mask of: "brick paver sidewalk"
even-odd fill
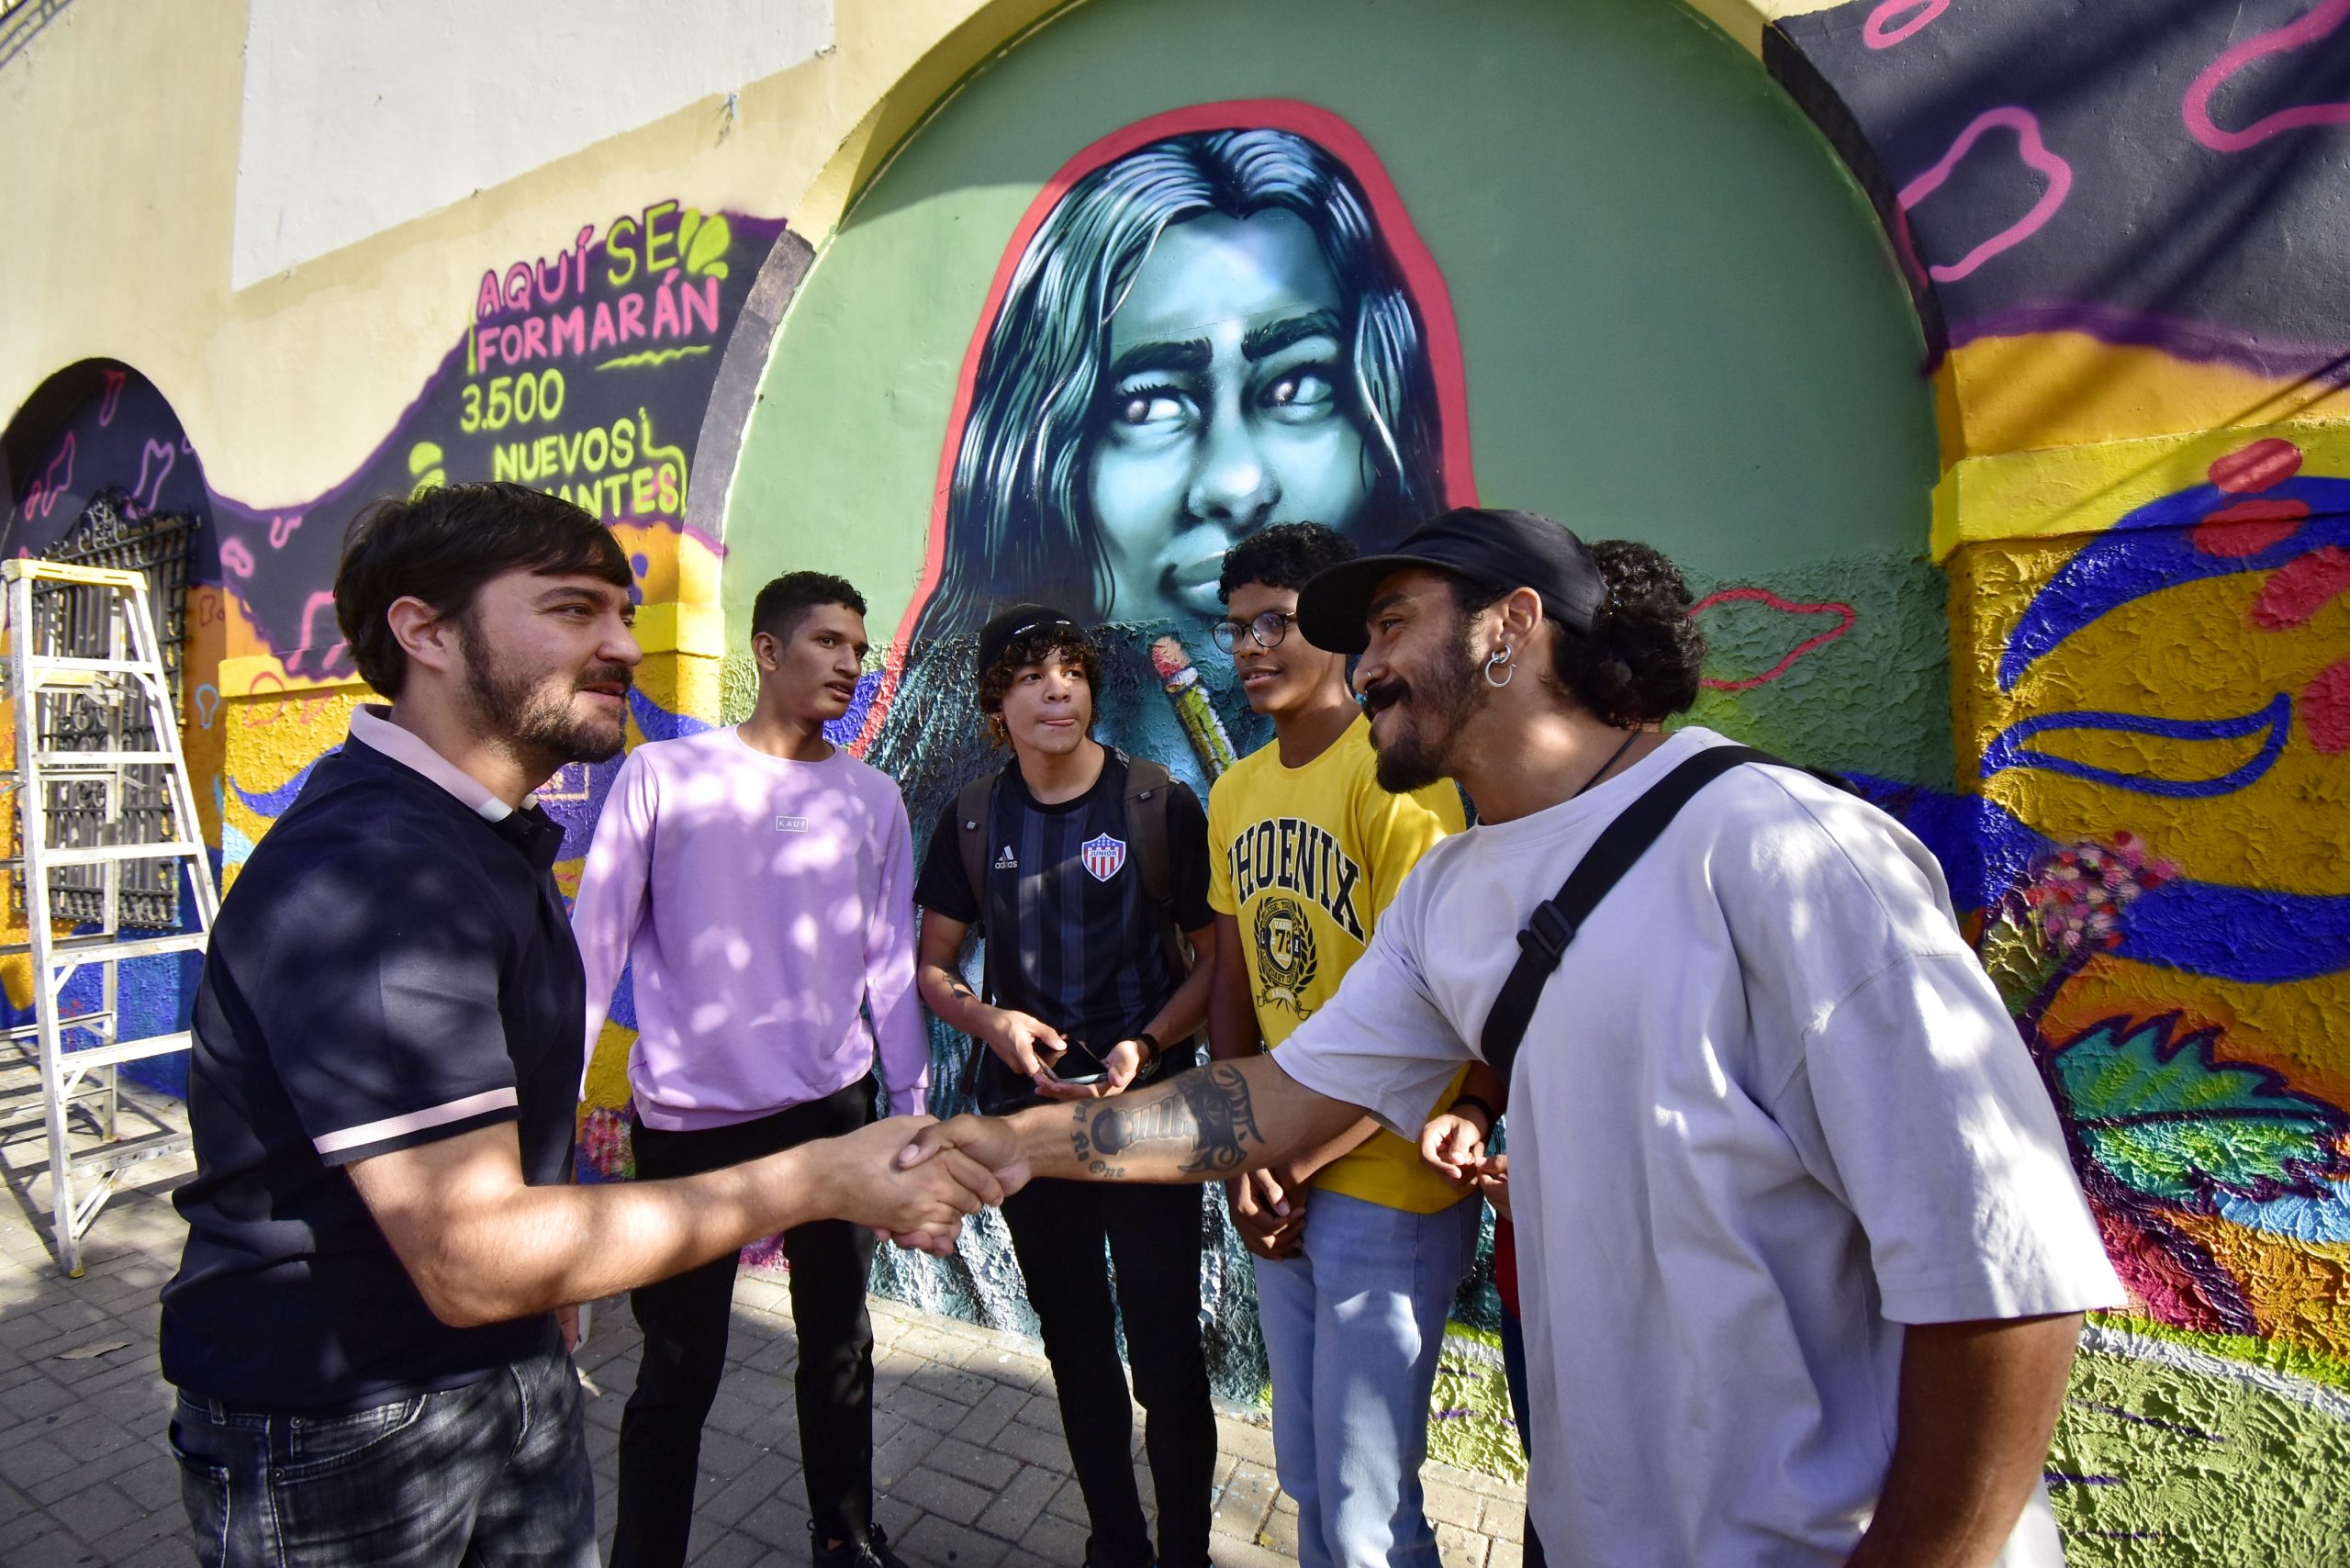
[[[88,1237],[85,1277],[63,1279],[47,1246],[45,1143],[30,1130],[0,1146],[0,1562],[13,1568],[191,1563],[174,1462],[162,1439],[171,1396],[155,1371],[156,1293],[175,1264],[184,1231],[167,1193],[193,1167],[185,1158],[137,1166]],[[1082,1506],[1070,1474],[1047,1367],[1035,1342],[940,1319],[877,1299],[876,1514],[910,1562],[926,1568],[1079,1567],[1084,1539]],[[728,1374],[704,1436],[693,1561],[711,1568],[807,1563],[808,1538],[790,1379],[797,1349],[782,1281],[752,1274],[738,1286]],[[1214,1551],[1219,1568],[1258,1568],[1294,1558],[1295,1511],[1273,1482],[1270,1435],[1261,1423],[1222,1417]],[[1430,1464],[1426,1485],[1448,1568],[1518,1568],[1521,1494],[1505,1483]],[[619,1412],[633,1380],[640,1340],[623,1303],[602,1305],[579,1360],[590,1389],[588,1441],[597,1471],[600,1534],[609,1542]]]

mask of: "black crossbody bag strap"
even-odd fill
[[[1480,1039],[1480,1054],[1489,1067],[1508,1083],[1520,1044],[1546,984],[1583,923],[1692,798],[1713,780],[1735,767],[1751,763],[1791,767],[1798,766],[1751,747],[1712,745],[1682,762],[1627,808],[1603,830],[1556,894],[1535,908],[1516,938],[1521,951],[1486,1018]],[[1801,769],[1848,791],[1852,787],[1834,774]]]

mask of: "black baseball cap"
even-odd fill
[[[1540,595],[1545,615],[1587,632],[1606,597],[1606,584],[1589,550],[1571,530],[1550,519],[1522,510],[1456,508],[1417,526],[1389,553],[1358,558],[1319,572],[1299,591],[1298,628],[1315,647],[1353,655],[1368,646],[1367,610],[1380,583],[1398,571],[1424,566],[1449,573],[1501,593],[1527,586]]]
[[[976,678],[982,682],[1015,638],[1050,627],[1067,627],[1082,634],[1082,628],[1073,620],[1051,607],[1034,603],[1021,603],[1004,610],[987,622],[979,633]]]

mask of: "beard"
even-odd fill
[[[574,698],[589,685],[618,683],[624,692],[632,688],[632,670],[621,664],[598,665],[572,678],[550,672],[534,673],[511,666],[476,637],[471,644],[480,655],[468,661],[466,690],[488,734],[518,754],[554,764],[547,771],[570,762],[601,763],[619,754],[625,741],[625,713],[582,718],[574,711]]]
[[[1453,743],[1460,729],[1488,700],[1489,689],[1478,677],[1478,663],[1471,647],[1465,617],[1449,656],[1416,680],[1389,679],[1365,694],[1373,700],[1391,701],[1401,722],[1376,742],[1375,782],[1389,793],[1411,793],[1449,776]]]

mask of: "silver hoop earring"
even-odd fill
[[[1515,667],[1509,667],[1502,678],[1496,679],[1494,676],[1495,669],[1509,666],[1513,651],[1505,644],[1494,650],[1484,664],[1483,678],[1488,685],[1495,689],[1505,689],[1515,678]]]

